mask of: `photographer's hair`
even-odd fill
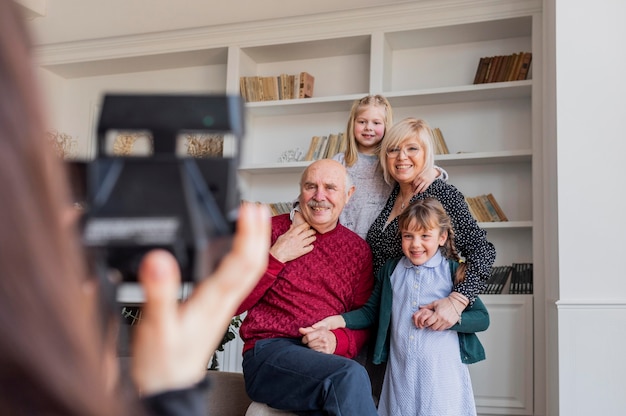
[[[86,279],[85,266],[76,229],[63,219],[72,205],[65,170],[50,141],[46,138],[44,114],[31,53],[30,39],[24,17],[13,0],[0,0],[0,138],[0,197],[3,201],[0,220],[0,363],[0,415],[92,415],[133,414],[122,411],[120,401],[107,391],[101,361],[103,350],[101,329],[98,324],[93,297],[83,290]]]
[[[358,145],[355,138],[354,129],[355,121],[363,112],[367,108],[373,106],[380,107],[384,109],[385,118],[384,116],[385,132],[393,123],[393,115],[391,106],[388,100],[381,95],[369,95],[353,102],[347,124],[346,133],[346,150],[344,154],[345,163],[347,167],[353,166],[356,162],[358,158]]]
[[[447,232],[447,240],[440,249],[444,257],[460,262],[455,277],[455,284],[462,282],[465,278],[466,263],[464,263],[455,246],[454,241],[455,236],[451,220],[440,202],[436,198],[428,197],[411,203],[398,217],[398,229],[400,233],[403,231],[417,231],[439,229],[440,233]]]
[[[385,181],[389,184],[395,183],[394,179],[391,175],[387,167],[387,160],[386,150],[397,147],[405,141],[414,139],[418,142],[425,155],[425,160],[424,167],[421,173],[431,170],[434,165],[434,150],[431,128],[425,120],[413,118],[406,118],[391,127],[386,133],[381,142],[381,148],[379,153],[380,163]]]

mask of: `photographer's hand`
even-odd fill
[[[147,254],[140,267],[139,275],[146,297],[141,322],[134,328],[132,371],[133,379],[142,395],[155,394],[163,391],[190,387],[202,379],[211,356],[219,344],[236,309],[253,288],[266,268],[270,237],[270,214],[266,206],[245,203],[241,208],[232,250],[224,257],[216,271],[197,285],[189,299],[181,304],[177,299],[180,282],[180,272],[175,258],[167,251],[155,250]]]

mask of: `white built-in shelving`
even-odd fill
[[[487,361],[472,369],[480,414],[541,414],[542,402],[536,402],[535,392],[544,389],[543,348],[543,235],[537,224],[542,211],[541,68],[541,0],[472,1],[460,2],[447,0],[416,2],[339,13],[162,33],[43,46],[38,52],[42,77],[53,105],[53,120],[60,129],[78,138],[81,155],[88,158],[93,148],[93,131],[99,100],[104,92],[159,92],[238,93],[240,76],[266,76],[305,71],[315,76],[314,98],[246,103],[246,132],[239,171],[243,198],[263,202],[289,201],[297,196],[299,175],[309,162],[278,163],[281,153],[298,148],[306,153],[312,136],[344,131],[352,102],[368,94],[382,94],[391,101],[395,121],[410,116],[422,118],[441,130],[451,153],[436,156],[436,163],[448,170],[450,181],[468,197],[492,192],[510,221],[497,223],[480,223],[497,249],[496,265],[532,261],[535,275],[535,295],[488,295],[485,300],[492,314],[492,327],[481,336],[487,348]],[[480,57],[517,53],[523,51],[533,52],[533,69],[528,80],[473,85],[473,81]]]

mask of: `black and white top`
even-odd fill
[[[478,226],[476,221],[471,214],[463,195],[457,188],[437,178],[426,191],[413,196],[411,202],[430,197],[436,198],[442,205],[451,219],[455,235],[455,246],[467,263],[466,279],[452,289],[469,298],[471,303],[484,290],[486,283],[489,278],[496,255],[495,247],[486,238],[486,232]],[[398,217],[394,218],[390,223],[385,226],[394,205],[399,192],[399,185],[396,184],[387,201],[385,206],[373,223],[368,232],[366,239],[372,250],[374,265],[374,271],[375,275],[387,260],[402,256],[401,239],[398,228]]]

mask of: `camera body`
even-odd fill
[[[244,109],[241,97],[224,95],[106,94],[103,100],[97,130],[97,155],[87,166],[86,212],[83,219],[83,242],[91,252],[98,272],[117,271],[117,280],[124,282],[136,282],[139,262],[148,251],[158,248],[170,251],[179,262],[183,282],[194,282],[206,277],[230,248],[240,201],[237,179],[240,149],[244,133]],[[223,135],[231,141],[231,156],[200,158],[177,154],[181,137],[206,133]],[[106,151],[112,137],[120,132],[141,132],[152,139],[153,151],[147,155],[116,155]]]

